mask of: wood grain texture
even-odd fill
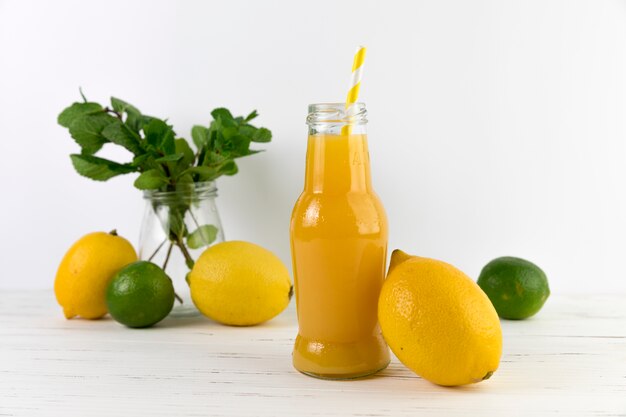
[[[279,317],[264,325],[250,328],[224,327],[202,317],[167,319],[152,329],[130,330],[109,319],[93,321],[63,319],[52,292],[4,292],[0,298],[0,416],[313,416],[538,416],[626,416],[626,298],[617,296],[571,297],[553,296],[538,316],[527,321],[503,321],[504,353],[499,371],[487,382],[460,388],[444,388],[433,385],[415,375],[394,359],[388,368],[374,377],[351,381],[321,381],[300,374],[291,367],[291,348],[297,329],[293,305]]]

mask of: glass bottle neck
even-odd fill
[[[313,193],[337,194],[351,192],[371,192],[371,180],[369,156],[367,138],[363,128],[363,133],[337,134],[311,134],[308,139],[305,182],[305,191]]]

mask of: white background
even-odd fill
[[[624,260],[626,253],[626,2],[617,0],[561,1],[287,1],[0,1],[0,288],[51,288],[59,260],[72,242],[87,232],[116,228],[136,244],[143,207],[142,195],[133,188],[131,175],[98,184],[74,174],[68,155],[78,149],[65,130],[56,125],[56,115],[78,97],[79,85],[91,100],[104,102],[111,94],[126,99],[146,113],[169,118],[179,133],[188,137],[192,124],[208,123],[211,108],[225,105],[238,114],[259,109],[259,123],[272,129],[275,138],[264,153],[239,161],[240,174],[219,180],[219,207],[227,238],[250,240],[271,249],[290,266],[288,236],[290,212],[303,184],[307,103],[344,100],[355,45],[366,44],[368,52],[361,96],[370,110],[370,149],[375,187],[385,203],[390,221],[390,247],[446,260],[475,277],[488,260],[505,254],[527,258],[539,264],[548,274],[553,293],[626,292]],[[106,150],[106,155],[126,159],[126,153]]]

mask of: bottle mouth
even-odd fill
[[[217,196],[217,189],[215,181],[209,181],[203,182],[181,184],[177,184],[176,189],[164,191],[162,190],[143,190],[143,199],[150,200],[156,202],[173,202],[182,200],[189,201],[197,201]]]
[[[319,125],[363,125],[367,123],[367,112],[365,103],[358,102],[351,105],[347,108],[345,103],[322,103],[310,104],[308,110],[309,110],[306,123],[311,127]]]

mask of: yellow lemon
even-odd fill
[[[204,315],[223,324],[241,326],[254,325],[268,320],[276,316],[287,307],[292,293],[292,288],[289,273],[284,264],[271,252],[257,245],[241,241],[229,241],[220,243],[206,249],[198,259],[188,277],[193,302]]]
[[[385,339],[399,360],[423,378],[440,385],[453,386],[479,382],[490,377],[498,369],[502,348],[502,334],[498,316],[489,299],[476,283],[454,266],[438,260],[411,256],[396,249],[392,255],[389,273],[381,291],[378,308],[380,325]]]
[[[137,255],[133,247],[129,242],[112,231],[111,233],[99,232],[87,234],[77,241],[67,252],[60,263],[56,276],[54,288],[58,303],[62,306],[65,317],[69,319],[76,316],[80,316],[87,319],[97,319],[107,314],[106,295],[107,286],[112,278],[120,269],[128,264],[137,260]]]

